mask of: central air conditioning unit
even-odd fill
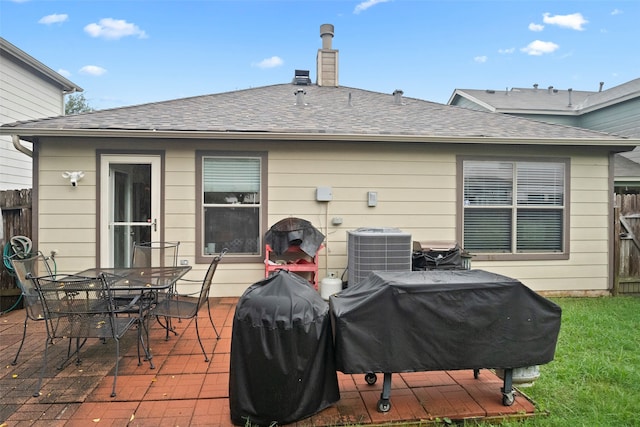
[[[348,286],[356,285],[367,277],[371,271],[412,271],[412,243],[411,234],[403,232],[396,228],[360,228],[353,231],[348,231]]]

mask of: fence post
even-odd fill
[[[614,228],[613,251],[613,260],[614,264],[613,268],[614,272],[612,295],[616,296],[619,294],[621,261],[620,253],[621,237],[620,207],[619,202],[619,196],[616,196],[616,204],[614,207]]]

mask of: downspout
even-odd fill
[[[20,144],[20,140],[19,135],[11,135],[13,145],[17,150],[30,157],[33,158],[33,154],[32,150],[29,149]]]

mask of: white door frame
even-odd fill
[[[114,267],[114,261],[114,194],[114,188],[115,176],[110,173],[113,164],[149,164],[151,168],[151,217],[147,223],[128,223],[128,225],[147,225],[151,227],[152,241],[159,241],[163,225],[161,221],[161,167],[162,163],[160,155],[130,154],[100,154],[100,161],[100,211],[100,267]]]

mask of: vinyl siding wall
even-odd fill
[[[461,107],[473,110],[489,112],[490,110],[482,106],[477,103],[466,98],[458,95],[454,99],[451,105],[455,105]]]
[[[64,113],[63,96],[61,89],[5,57],[0,56],[0,123],[3,124],[21,120],[25,120],[60,115]],[[31,188],[32,184],[32,163],[29,157],[15,149],[9,137],[1,136],[0,141],[0,190]],[[30,144],[23,144],[30,148]]]
[[[609,107],[597,110],[591,113],[585,114],[580,117],[579,126],[585,128],[621,135],[635,137],[640,137],[640,97],[634,99],[613,105]]]
[[[512,115],[521,117],[533,120],[542,122],[560,124],[568,126],[578,126],[578,120],[579,120],[577,116],[555,115],[531,114],[514,114],[516,113],[510,115]]]
[[[607,291],[609,282],[609,254],[610,184],[608,156],[604,151],[576,148],[545,147],[542,151],[532,147],[453,146],[413,144],[285,143],[263,143],[174,141],[166,144],[165,188],[165,240],[180,240],[180,259],[187,259],[193,267],[187,278],[200,280],[208,265],[195,264],[195,150],[226,150],[269,151],[268,226],[287,216],[301,217],[310,221],[328,237],[327,249],[320,253],[320,279],[327,271],[342,274],[347,265],[347,231],[363,227],[395,227],[412,234],[413,240],[456,240],[456,156],[554,156],[571,158],[570,196],[571,230],[571,257],[567,260],[541,261],[500,261],[472,262],[472,266],[516,278],[537,291]],[[46,253],[54,248],[59,250],[58,269],[64,272],[78,271],[96,265],[96,147],[83,141],[56,141],[55,146],[45,141],[40,152],[39,201],[39,248]],[[236,296],[265,275],[263,263],[237,264],[223,263],[216,274],[212,291],[214,296]],[[112,140],[102,144],[100,148],[129,150],[133,146],[140,150],[158,150],[163,142]],[[83,170],[86,176],[75,189],[59,176],[66,170]],[[316,187],[332,187],[334,199],[328,203],[315,201]],[[367,207],[367,191],[378,192],[378,206]],[[343,223],[339,226],[331,225],[332,217],[342,217]]]

